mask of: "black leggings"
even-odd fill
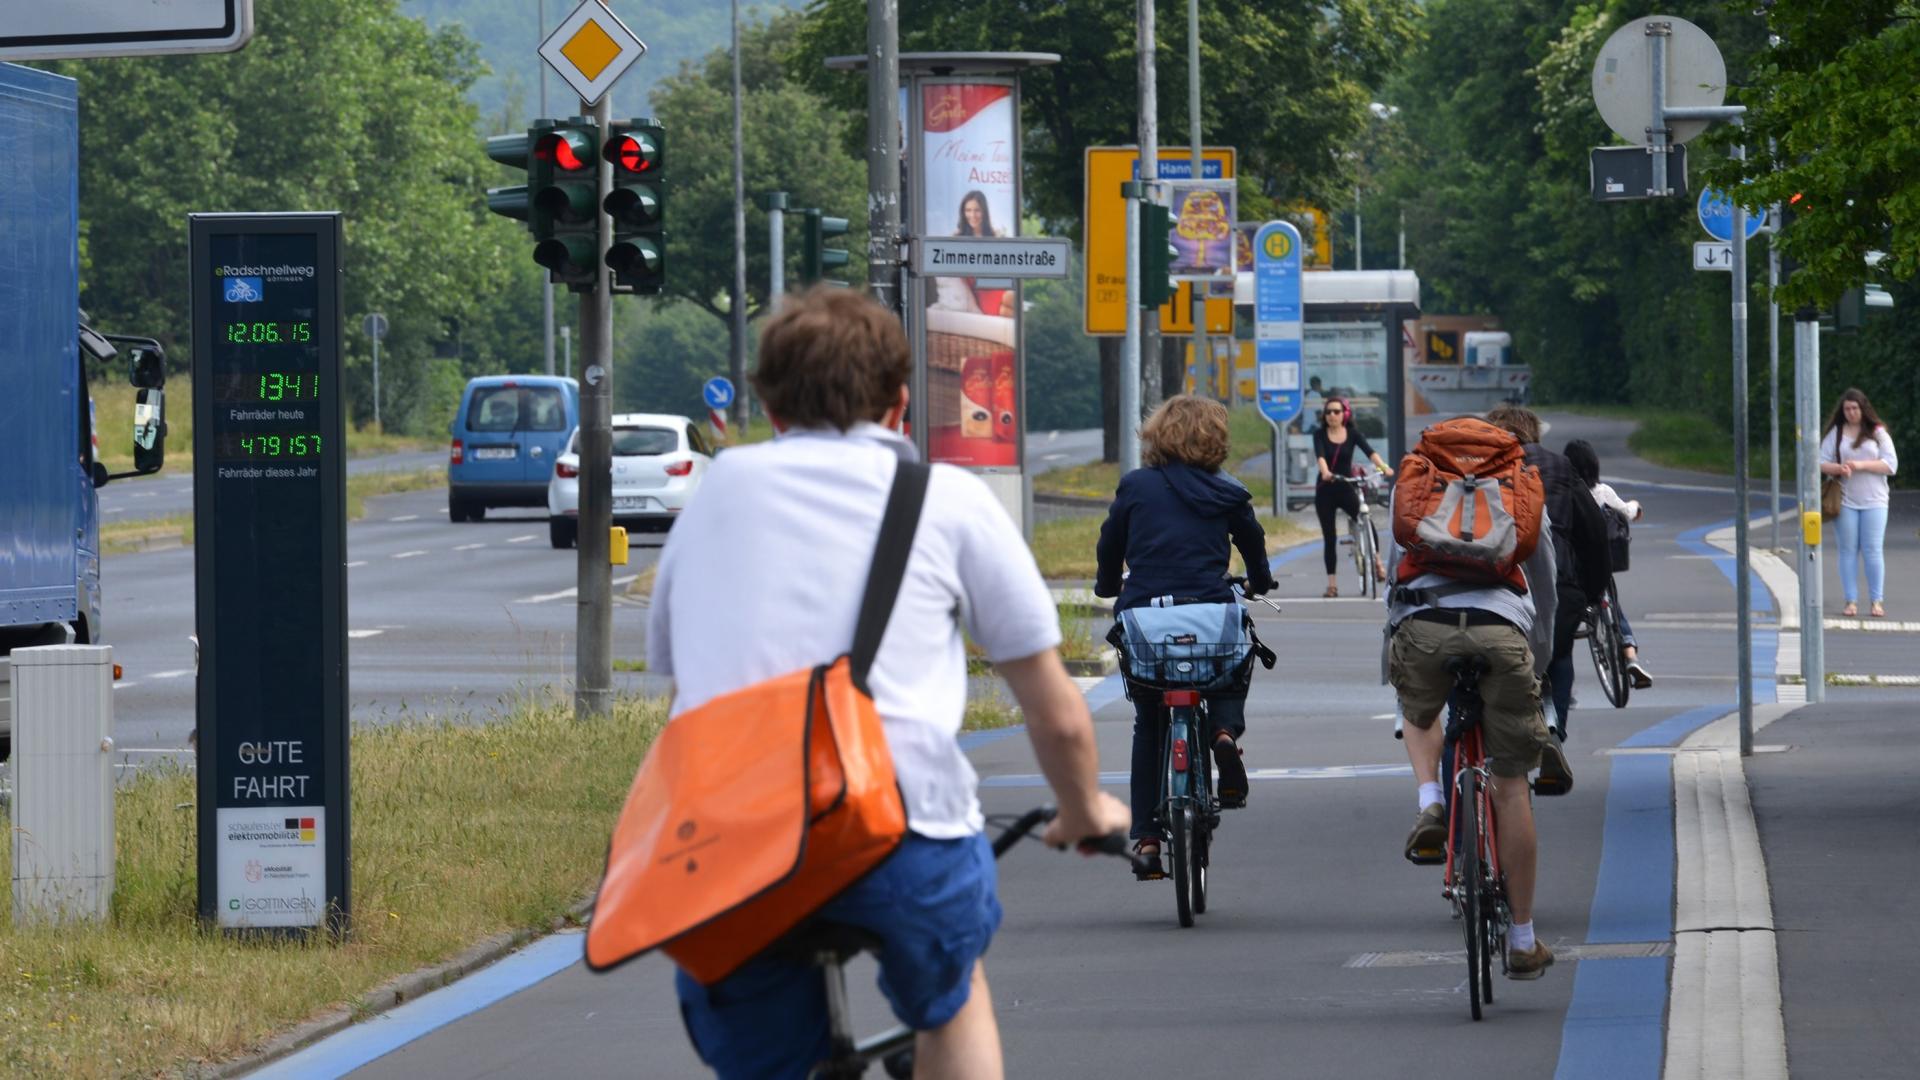
[[[1336,531],[1336,509],[1350,515],[1357,515],[1360,509],[1358,494],[1352,485],[1341,481],[1326,482],[1322,481],[1315,488],[1315,507],[1323,535],[1323,554],[1326,573],[1331,577],[1336,571],[1337,536]]]

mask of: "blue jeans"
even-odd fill
[[[1859,509],[1843,506],[1836,524],[1839,573],[1845,601],[1850,604],[1858,603],[1857,564],[1863,561],[1870,600],[1877,603],[1884,601],[1884,572],[1883,541],[1888,518],[1888,506]]]
[[[996,896],[996,869],[990,843],[983,835],[940,841],[909,833],[896,853],[818,912],[821,919],[865,929],[881,938],[879,987],[899,1021],[917,1030],[933,1030],[949,1023],[968,999],[973,969],[999,925],[1002,912]],[[676,970],[676,987],[686,1028],[702,1060],[724,1080],[802,1078],[829,1053],[827,1005],[822,971],[811,965],[762,956],[709,988]]]

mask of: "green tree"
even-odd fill
[[[79,79],[82,105],[82,232],[88,257],[82,303],[104,329],[155,335],[183,358],[188,334],[186,215],[196,211],[339,210],[346,216],[345,305],[350,325],[365,311],[382,310],[392,326],[382,352],[383,414],[390,427],[429,430],[445,420],[418,412],[430,357],[456,349],[460,329],[508,280],[505,257],[522,249],[509,223],[485,214],[481,189],[492,169],[476,137],[476,112],[462,95],[478,70],[471,43],[455,29],[436,33],[399,13],[394,0],[286,0],[259,8],[254,39],[238,53],[214,56],[138,58],[68,64],[63,69]],[[360,415],[371,415],[367,342],[355,331],[346,340]]]
[[[1366,124],[1372,87],[1379,85],[1416,39],[1420,5],[1413,0],[1329,0],[1323,3],[1265,0],[1211,0],[1201,8],[1202,126],[1209,144],[1238,147],[1242,198],[1254,204],[1304,200],[1343,206],[1350,164],[1338,154]],[[1083,153],[1088,146],[1135,143],[1137,110],[1135,5],[1087,0],[953,0],[901,9],[902,51],[1024,51],[1058,53],[1062,60],[1022,77],[1028,210],[1077,237],[1083,194]],[[791,56],[793,72],[853,110],[864,105],[865,81],[858,77],[824,70],[826,56],[865,53],[865,0],[813,0]],[[1185,5],[1168,0],[1159,4],[1156,48],[1162,145],[1177,145],[1188,138],[1185,88],[1188,75]],[[849,146],[862,139],[858,131],[847,132]]]

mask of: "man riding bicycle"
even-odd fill
[[[1000,921],[993,856],[983,835],[975,774],[956,741],[966,702],[965,635],[986,650],[1023,710],[1030,739],[1059,806],[1045,839],[1056,847],[1117,833],[1129,824],[1125,806],[1099,790],[1097,754],[1087,705],[1058,658],[1058,612],[1019,531],[983,482],[957,467],[934,466],[890,620],[867,678],[904,802],[909,834],[886,860],[817,913],[879,939],[880,988],[899,1020],[916,1030],[915,1061],[921,1075],[998,1078],[1002,1072],[999,1037],[980,959]],[[753,385],[780,437],[769,443],[731,448],[714,461],[701,492],[677,521],[660,558],[647,631],[649,668],[674,679],[674,717],[774,676],[825,662],[848,649],[894,473],[915,451],[896,431],[908,401],[909,350],[898,319],[859,292],[824,287],[786,298],[762,331]],[[767,953],[710,986],[678,972],[677,986],[686,1026],[702,1059],[723,1077],[802,1077],[829,1052],[826,994],[819,971],[803,961]],[[740,745],[743,762],[757,748]]]
[[[1442,454],[1433,428],[1402,464],[1402,480],[1393,493],[1389,550],[1389,678],[1406,721],[1403,738],[1417,783],[1419,814],[1404,846],[1407,859],[1421,863],[1442,861],[1448,838],[1441,765],[1446,732],[1438,721],[1455,683],[1447,661],[1480,656],[1488,666],[1479,679],[1484,741],[1491,764],[1500,864],[1505,870],[1513,924],[1508,936],[1508,976],[1534,980],[1554,961],[1550,949],[1535,936],[1532,918],[1537,866],[1537,839],[1526,775],[1538,767],[1543,789],[1564,790],[1571,785],[1570,769],[1543,721],[1539,682],[1550,654],[1555,602],[1554,548],[1536,474],[1531,479],[1533,502],[1515,498],[1513,485],[1475,498],[1475,484],[1487,485],[1490,475],[1465,477],[1466,504],[1444,503],[1456,524],[1466,518],[1470,541],[1474,529],[1497,534],[1504,514],[1506,527],[1537,539],[1523,563],[1500,567],[1507,580],[1490,581],[1462,569],[1438,570],[1425,549],[1409,553],[1401,515],[1445,470],[1421,467],[1430,450],[1437,460]],[[1460,460],[1473,461],[1495,453],[1521,461],[1517,439],[1481,421],[1467,418],[1436,426],[1471,441]],[[1456,475],[1449,498],[1457,498],[1461,480]],[[1531,512],[1534,521],[1513,521]]]

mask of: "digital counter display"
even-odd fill
[[[343,434],[337,215],[195,215],[191,220],[194,286],[194,380],[204,393],[195,404],[196,611],[201,664],[199,673],[200,911],[207,921],[235,930],[283,930],[338,925],[347,910],[346,673]]]

